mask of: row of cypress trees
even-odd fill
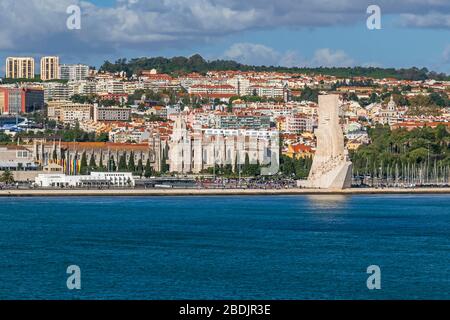
[[[135,160],[134,154],[135,153],[131,152],[128,163],[124,154],[122,154],[119,158],[118,164],[112,155],[108,162],[105,166],[102,155],[98,164],[97,163],[93,155],[88,159],[86,152],[83,152],[81,157],[80,170],[80,174],[87,174],[93,171],[111,171],[132,172],[137,175],[141,176],[150,177],[154,175],[154,171],[148,158],[145,166],[141,158],[136,165]]]

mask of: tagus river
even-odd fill
[[[378,196],[280,196],[218,197],[10,198],[0,198],[0,299],[319,299],[450,299],[450,196],[416,195]],[[81,268],[81,290],[68,291],[66,268],[75,264]],[[367,268],[377,264],[381,270],[381,290],[367,289]]]

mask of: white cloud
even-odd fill
[[[384,67],[383,64],[382,64],[378,62],[367,62],[361,65],[364,67],[371,68],[369,67],[378,68],[382,68]]]
[[[450,14],[434,13],[427,14],[422,14],[424,15],[416,14],[403,14],[400,16],[401,20],[400,21],[401,25],[409,27],[428,28],[450,28]]]
[[[320,66],[327,67],[346,67],[353,66],[356,62],[348,56],[345,52],[341,50],[333,51],[328,48],[324,48],[316,51],[310,65],[320,67]]]
[[[444,49],[443,56],[443,62],[446,64],[450,64],[450,44]]]
[[[367,7],[373,0],[276,0],[188,0],[118,0],[114,7],[100,7],[87,0],[0,0],[0,50],[6,52],[71,54],[76,55],[81,53],[92,54],[96,53],[111,54],[129,49],[149,50],[176,46],[185,48],[193,43],[213,41],[223,36],[261,28],[266,29],[282,27],[310,27],[344,25],[358,22],[365,23]],[[406,24],[427,27],[449,27],[450,0],[380,0],[377,4],[382,8],[382,14],[406,14],[403,18]],[[82,29],[75,31],[66,30],[66,7],[77,3],[82,9]],[[341,63],[349,61],[338,52],[324,52],[318,53],[317,64],[321,60]],[[293,53],[285,53],[276,59],[292,65],[303,61]],[[262,58],[271,60],[269,52],[267,56]]]
[[[355,65],[355,61],[351,58],[342,50],[333,50],[329,48],[323,48],[316,50],[310,59],[303,58],[297,51],[289,50],[285,52],[278,51],[273,48],[261,44],[247,43],[236,43],[226,50],[221,58],[234,60],[244,64],[257,65],[268,65],[292,67],[345,67]]]
[[[236,43],[231,46],[224,54],[223,58],[234,60],[244,64],[271,65],[278,65],[280,61],[280,53],[269,47],[260,44],[246,43]]]

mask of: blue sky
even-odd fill
[[[342,0],[277,0],[189,0],[91,0],[87,1],[71,0],[2,0],[0,4],[0,58],[10,55],[31,55],[37,57],[48,54],[60,55],[63,62],[71,63],[80,62],[99,66],[105,59],[112,60],[123,57],[192,55],[197,52],[208,59],[225,58],[251,64],[267,64],[293,66],[341,66],[370,65],[386,67],[423,67],[450,74],[450,0],[400,0],[396,1]],[[381,8],[382,30],[370,30],[366,28],[367,6],[375,3]],[[65,25],[67,17],[66,8],[73,3],[81,7],[81,30],[68,30]],[[21,3],[30,11],[30,21],[21,19]]]

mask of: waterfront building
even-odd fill
[[[46,81],[58,79],[60,78],[59,73],[60,72],[59,67],[59,57],[55,56],[47,56],[41,58],[40,65],[41,80]]]
[[[35,78],[35,62],[34,58],[30,57],[8,57],[6,60],[6,78],[19,79],[31,79]]]
[[[246,159],[252,164],[270,165],[271,174],[278,172],[279,160],[279,135],[277,131],[257,130],[239,130],[205,129],[200,127],[190,130],[182,117],[178,117],[175,122],[173,132],[170,138],[169,145],[169,155],[170,171],[180,173],[200,173],[205,170],[212,167],[229,165],[236,171],[236,166],[244,164]]]
[[[37,167],[34,160],[34,156],[32,150],[24,146],[16,145],[6,145],[4,146],[0,146],[0,171],[9,170],[17,171],[20,170],[36,170]]]
[[[124,172],[93,172],[89,175],[80,175],[74,176],[63,174],[40,174],[35,178],[35,183],[38,187],[49,188],[51,187],[56,188],[65,188],[76,187],[80,188],[93,187],[135,187],[135,182],[132,173]]]
[[[161,170],[162,153],[165,149],[165,145],[161,141],[159,135],[155,134],[150,137],[147,142],[139,144],[103,142],[66,142],[48,141],[41,139],[33,139],[33,145],[28,148],[33,151],[34,160],[40,167],[44,167],[51,163],[56,163],[62,165],[66,174],[73,175],[79,174],[79,168],[84,153],[89,164],[92,160],[98,167],[102,167],[105,171],[114,172],[120,171],[119,164],[122,157],[128,165],[130,157],[134,157],[134,161],[136,166],[140,160],[145,165],[148,159],[153,169],[158,172]]]

